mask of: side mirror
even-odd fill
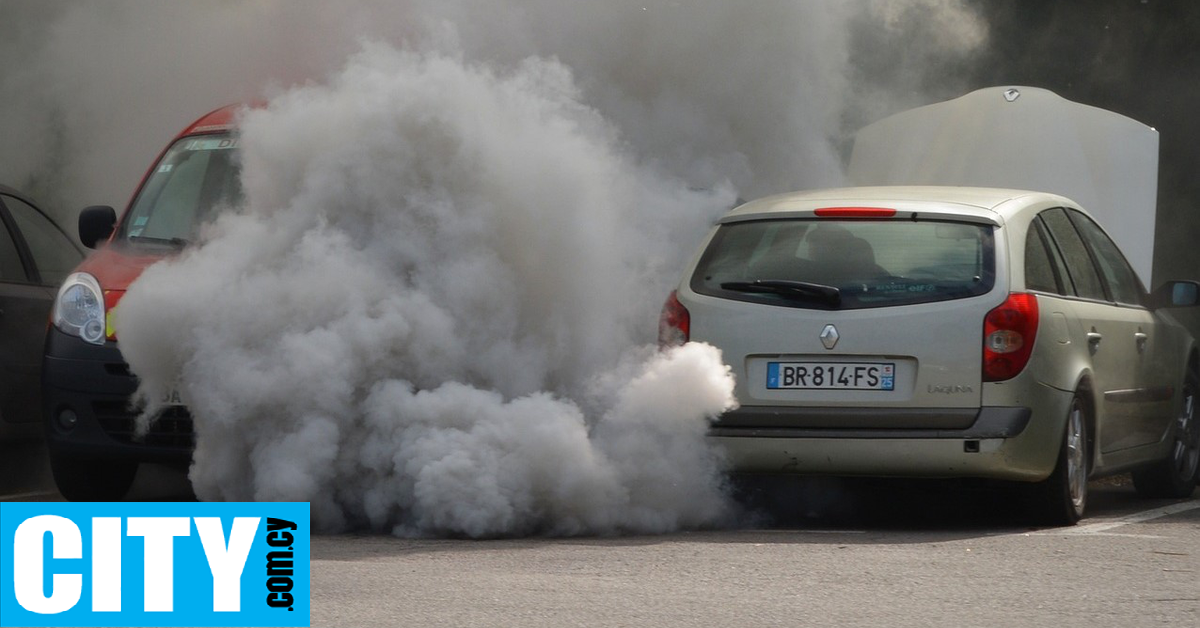
[[[104,241],[112,234],[116,223],[116,217],[115,210],[109,206],[90,206],[81,211],[78,222],[78,230],[81,243],[88,248],[96,248],[97,243]]]
[[[1152,303],[1155,308],[1180,307],[1190,307],[1200,304],[1200,283],[1193,281],[1168,281],[1157,289],[1152,296]]]

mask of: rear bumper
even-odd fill
[[[1039,482],[1049,476],[1056,463],[1069,399],[1046,388],[1037,413],[1027,407],[988,407],[966,410],[746,407],[724,415],[710,429],[709,437],[723,449],[732,471],[744,473],[784,473],[826,475],[946,478],[968,477]]]
[[[736,409],[721,416],[709,433],[714,436],[743,437],[751,436],[793,438],[949,438],[973,439],[1010,438],[1020,435],[1029,423],[1032,413],[1028,407],[992,407],[957,409],[931,409],[784,407],[751,406]]]
[[[172,408],[156,420],[149,434],[141,438],[134,437],[133,428],[137,412],[131,408],[130,401],[138,383],[122,358],[115,342],[94,346],[52,328],[48,334],[43,365],[42,393],[45,430],[48,444],[55,454],[81,458],[185,464],[190,461],[194,443],[191,418],[184,408]],[[74,413],[74,427],[66,428],[60,418],[64,412]]]

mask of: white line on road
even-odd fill
[[[1200,508],[1200,500],[1190,500],[1190,501],[1174,504],[1121,517],[1116,519],[1078,526],[1063,530],[1047,530],[1040,533],[1046,533],[1066,535],[1096,535],[1118,527],[1147,521]]]
[[[1160,539],[1169,538],[1159,535],[1137,534],[1101,532],[1086,533],[1086,535],[1091,536],[1115,537],[1124,538]]]

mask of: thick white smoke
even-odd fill
[[[503,75],[453,56],[405,52],[377,44],[356,57],[329,85],[295,89],[243,118],[245,206],[213,223],[199,247],[148,270],[131,288],[114,316],[124,352],[150,400],[178,384],[195,415],[198,441],[191,478],[201,498],[311,500],[318,524],[484,535],[537,531],[561,533],[663,530],[717,522],[726,512],[717,455],[703,442],[707,420],[731,405],[732,382],[715,349],[697,346],[642,360],[621,357],[648,336],[669,272],[732,198],[730,189],[691,191],[681,182],[639,165],[623,152],[615,130],[581,101],[566,66],[534,57]]]
[[[714,0],[610,0],[603,2],[548,0],[192,0],[183,3],[148,0],[0,0],[0,14],[11,27],[0,48],[0,182],[22,188],[49,205],[72,229],[78,208],[96,203],[124,207],[153,154],[186,122],[221,105],[255,99],[310,80],[323,80],[367,39],[420,49],[442,47],[448,39],[466,58],[512,68],[531,55],[559,59],[573,70],[585,101],[617,126],[632,150],[698,188],[732,181],[744,198],[808,187],[836,185],[841,181],[838,145],[847,132],[898,109],[950,97],[966,88],[923,99],[917,88],[921,72],[935,72],[940,85],[950,82],[936,62],[969,54],[986,39],[986,31],[964,0],[760,0],[751,4]],[[869,74],[856,73],[852,58],[873,68]]]
[[[191,404],[199,435],[192,480],[203,499],[306,499],[325,529],[368,528],[410,534],[604,533],[715,525],[729,516],[719,458],[703,440],[708,418],[732,404],[730,378],[715,350],[697,345],[660,355],[650,349],[658,307],[709,223],[736,198],[841,183],[839,151],[848,120],[861,122],[866,109],[889,113],[884,90],[852,72],[856,53],[884,62],[965,54],[986,34],[960,0],[730,3],[724,0],[615,0],[600,3],[551,0],[143,1],[26,3],[0,0],[3,15],[28,26],[0,44],[0,85],[8,95],[0,124],[0,166],[8,181],[59,203],[60,216],[89,203],[123,204],[154,154],[178,127],[219,105],[266,96],[270,104],[243,119],[245,204],[212,223],[194,248],[147,271],[125,297],[115,321],[122,348],[150,401],[177,385]],[[946,43],[912,40],[902,52],[870,49],[872,37],[931,15],[963,32]],[[869,45],[854,51],[854,32]]]

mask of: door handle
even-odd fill
[[[1097,350],[1102,339],[1102,335],[1093,328],[1092,331],[1088,332],[1086,336],[1089,348],[1093,352]]]
[[[1139,331],[1134,334],[1137,349],[1140,353],[1144,352],[1148,339],[1148,335],[1140,331]]]

